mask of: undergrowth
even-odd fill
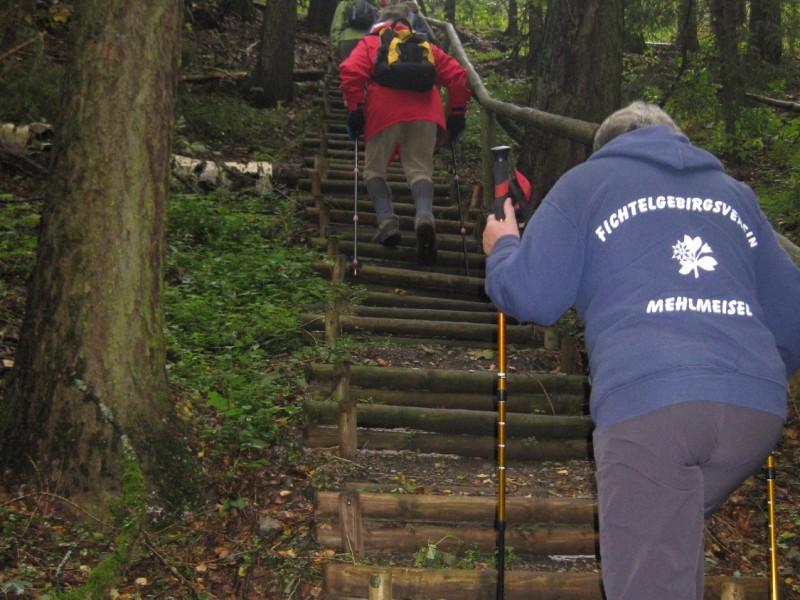
[[[169,375],[173,384],[194,390],[194,399],[185,403],[184,410],[190,413],[196,403],[216,409],[211,417],[205,416],[202,429],[208,444],[225,452],[263,448],[280,442],[287,420],[300,410],[290,401],[295,382],[281,374],[279,358],[306,345],[299,311],[311,302],[324,302],[331,286],[311,268],[317,255],[300,244],[291,244],[295,221],[291,202],[276,196],[215,194],[206,196],[178,195],[170,202],[167,264],[168,284],[165,297]]]

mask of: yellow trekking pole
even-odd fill
[[[771,591],[770,596],[771,600],[779,600],[779,579],[777,553],[777,541],[775,519],[775,455],[771,453],[767,459],[767,477],[768,499],[768,519],[770,554],[770,563],[771,573],[770,577]]]
[[[496,519],[497,539],[497,577],[496,600],[504,600],[505,566],[505,482],[505,462],[506,376],[506,329],[505,314],[498,310],[497,323],[498,370],[497,377],[497,410],[498,414],[497,431],[498,498]],[[504,203],[509,194],[509,178],[508,159],[510,146],[499,146],[491,149],[494,155],[494,201],[492,209],[497,220],[505,219]]]

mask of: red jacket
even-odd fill
[[[380,39],[375,33],[391,25],[383,22],[375,26],[370,34],[362,39],[347,58],[339,65],[341,81],[340,88],[349,111],[363,105],[365,109],[365,124],[364,137],[365,141],[386,128],[401,122],[416,121],[432,121],[445,129],[445,119],[438,85],[447,88],[449,112],[463,114],[471,95],[467,83],[466,71],[458,62],[432,43],[436,72],[436,84],[430,91],[424,92],[399,90],[379,85],[372,78]],[[406,28],[401,24],[397,24],[397,29]]]

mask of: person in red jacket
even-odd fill
[[[413,91],[381,85],[373,78],[380,42],[380,30],[392,27],[396,30],[408,29],[407,24],[413,26],[414,18],[413,1],[388,5],[381,11],[381,20],[340,65],[341,89],[348,111],[347,128],[350,138],[355,140],[363,134],[365,142],[365,166],[363,175],[369,196],[375,208],[378,226],[373,242],[389,246],[397,245],[401,238],[398,218],[394,212],[390,188],[386,180],[386,170],[398,147],[404,172],[415,204],[415,228],[418,264],[431,266],[436,260],[436,242],[433,212],[433,157],[437,142],[437,130],[446,128],[452,140],[458,140],[465,127],[465,110],[471,95],[467,83],[466,71],[458,62],[431,43],[435,70],[435,85],[427,91]],[[446,120],[438,86],[446,87],[449,108]]]

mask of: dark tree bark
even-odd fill
[[[740,105],[744,98],[744,88],[741,69],[741,60],[739,52],[740,30],[743,14],[740,0],[711,0],[711,21],[717,44],[720,88],[718,94],[722,110],[726,133],[731,139],[735,138]]]
[[[456,0],[445,0],[444,5],[445,20],[451,23],[455,28],[456,22]]]
[[[297,15],[297,0],[271,0],[266,3],[259,47],[258,61],[248,83],[249,87],[248,94],[251,98],[253,105],[259,108],[275,107],[280,102],[290,102],[293,98],[293,78],[295,38]]]
[[[17,39],[20,24],[25,16],[32,14],[35,7],[35,0],[0,0],[0,52],[8,49],[12,47],[23,40]]]
[[[697,0],[681,0],[679,9],[678,20],[678,32],[676,41],[679,49],[684,56],[688,52],[697,52],[700,48],[697,29],[698,25]]]
[[[536,77],[532,92],[530,106],[547,112],[597,123],[620,105],[623,31],[623,0],[577,0],[569,2],[548,3],[543,42],[536,60]],[[531,178],[534,189],[534,199],[538,202],[561,174],[588,156],[588,147],[528,127],[520,163],[522,171]]]
[[[514,39],[518,38],[520,33],[519,20],[519,8],[516,0],[508,0],[508,24],[504,35],[508,36],[510,38]]]
[[[70,53],[53,156],[51,190],[42,212],[36,265],[29,291],[27,310],[16,360],[0,411],[0,463],[20,478],[34,481],[99,512],[118,496],[132,456],[137,461],[156,502],[169,511],[179,511],[197,497],[192,459],[169,398],[165,365],[164,320],[162,308],[165,210],[169,189],[170,142],[183,17],[181,1],[83,0],[75,3]]]
[[[626,52],[637,54],[642,54],[646,49],[646,43],[644,35],[644,25],[646,17],[642,0],[624,0],[624,48]]]
[[[749,23],[751,48],[758,58],[773,64],[779,64],[783,54],[783,30],[781,16],[781,0],[750,0],[750,18]]]
[[[529,1],[527,6],[528,22],[528,59],[525,67],[527,76],[536,71],[535,70],[536,59],[543,39],[544,19],[544,9],[540,4]]]
[[[218,10],[221,18],[223,19],[228,16],[234,16],[242,21],[249,22],[253,22],[256,17],[256,10],[253,0],[220,0],[218,6]]]
[[[308,16],[305,22],[305,29],[310,33],[314,33],[328,36],[338,0],[310,0],[309,7]]]

